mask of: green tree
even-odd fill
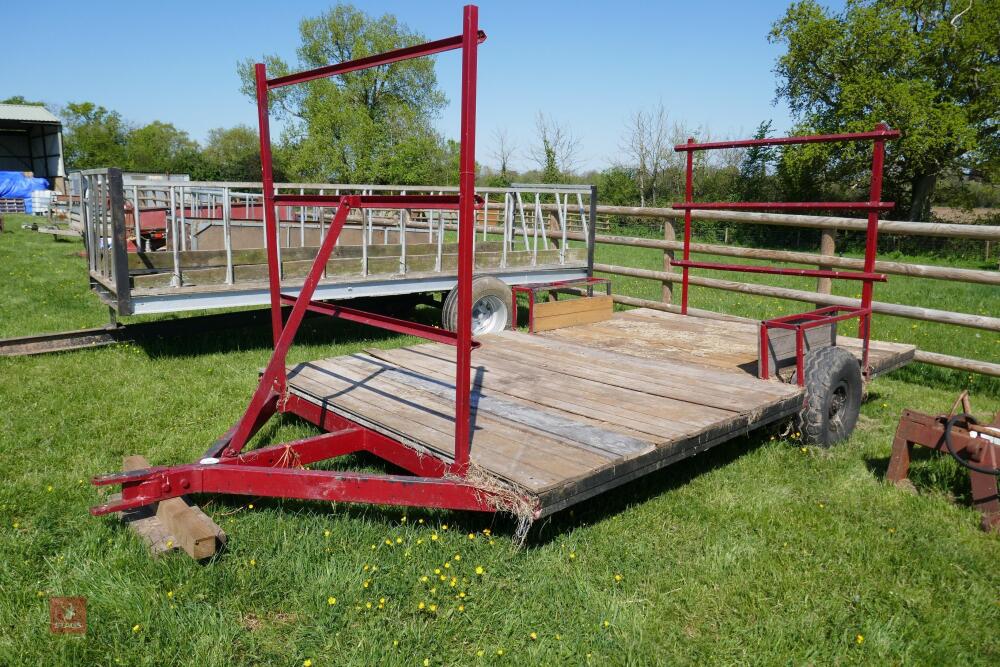
[[[154,121],[146,125],[130,131],[126,137],[125,168],[133,171],[161,173],[187,173],[199,162],[199,145],[190,138],[188,134],[169,123]]]
[[[259,181],[261,177],[260,148],[257,130],[244,125],[239,125],[232,128],[215,128],[209,131],[207,142],[202,153],[209,173],[208,179],[236,181]]]
[[[31,101],[20,95],[15,95],[0,101],[0,104],[26,105],[35,106],[44,106],[44,102],[38,101]]]
[[[64,123],[64,158],[68,169],[83,169],[125,165],[126,161],[127,138],[129,129],[118,113],[89,102],[68,103],[62,112]]]
[[[848,0],[844,12],[834,13],[812,0],[793,3],[784,16],[773,25],[769,40],[786,46],[788,51],[777,60],[778,97],[786,99],[803,130],[825,132],[870,130],[880,120],[903,132],[902,140],[889,143],[887,193],[908,207],[910,220],[926,219],[937,178],[941,173],[960,165],[996,163],[1000,148],[1000,8],[998,0]],[[870,151],[860,146],[841,149],[824,143],[784,152],[783,163],[787,174],[808,175],[820,164],[833,163],[819,183],[860,180],[861,171],[870,167]]]
[[[433,129],[431,122],[447,102],[438,87],[433,62],[426,57],[275,90],[271,95],[272,109],[288,121],[282,139],[288,174],[296,178],[362,183],[428,183],[447,158],[447,145]],[[300,24],[300,42],[297,69],[308,69],[422,43],[425,39],[388,14],[375,19],[350,5],[340,4],[316,17],[304,19]],[[254,77],[251,59],[238,64],[244,93],[254,98]],[[275,55],[264,58],[271,77],[291,72],[289,65]]]

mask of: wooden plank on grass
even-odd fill
[[[611,318],[613,310],[613,301],[611,296],[604,296],[582,297],[567,300],[536,303],[533,309],[533,329],[537,332],[602,321]]]
[[[220,546],[225,543],[225,533],[198,507],[188,503],[184,497],[177,497],[162,501],[148,508],[146,517],[138,517],[143,523],[134,520],[129,523],[147,542],[154,553],[176,547],[182,549],[195,560],[200,560],[214,555]],[[123,470],[128,471],[142,469],[150,467],[148,461],[141,455],[126,456],[123,462]]]

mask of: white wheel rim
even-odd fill
[[[503,300],[494,295],[487,295],[474,302],[472,310],[472,335],[480,335],[500,332],[505,328],[508,320],[508,306]]]

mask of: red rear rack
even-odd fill
[[[873,283],[886,281],[885,275],[874,272],[877,247],[879,211],[892,209],[894,202],[881,202],[885,141],[899,137],[901,133],[880,122],[872,132],[832,134],[698,143],[690,137],[686,144],[675,145],[675,152],[687,152],[686,165],[685,202],[673,204],[673,209],[684,210],[684,240],[683,259],[673,263],[682,268],[682,292],[681,313],[687,314],[688,302],[689,270],[693,268],[743,272],[859,280],[863,282],[860,307],[831,306],[800,314],[762,321],[760,332],[762,350],[759,375],[766,380],[770,374],[767,358],[769,328],[791,329],[796,332],[796,362],[798,383],[803,385],[803,337],[806,329],[855,317],[859,317],[859,336],[863,341],[862,368],[867,373],[871,324]],[[787,145],[847,141],[873,141],[873,150],[869,202],[693,202],[693,156],[695,151],[774,145]],[[868,219],[863,270],[859,272],[790,268],[694,261],[690,257],[692,210],[867,210]]]

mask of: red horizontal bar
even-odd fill
[[[322,195],[278,194],[274,199],[276,204],[290,206],[305,206],[338,207],[343,203],[355,208],[458,210],[459,202],[459,195]],[[482,208],[483,199],[476,195],[476,208]]]
[[[803,313],[792,314],[771,319],[764,321],[765,324],[790,322],[805,317],[814,319],[821,318],[829,313],[844,311],[849,312],[853,315],[858,315],[863,314],[866,310],[870,313],[870,309],[866,309],[861,307],[833,305],[810,311]]]
[[[384,315],[317,301],[311,301],[306,308],[310,311],[359,323],[399,333],[421,337],[426,339],[450,345],[457,345],[457,334],[447,330]],[[281,302],[287,304],[293,304],[297,301],[297,297],[289,295],[281,294]],[[481,345],[478,341],[472,340],[472,347],[476,348]]]
[[[155,468],[94,480],[95,484],[122,483],[122,499],[89,510],[94,516],[139,507],[170,498],[193,493],[212,493],[426,507],[462,510],[496,511],[497,504],[490,492],[460,481],[441,478],[284,468],[263,467],[220,463],[205,465],[198,464]]]
[[[461,48],[463,36],[459,35],[418,45],[398,49],[353,60],[274,78],[267,81],[268,90],[291,85],[348,73],[414,58],[426,56]],[[479,30],[478,35],[478,44],[486,40],[486,32]]]
[[[790,210],[807,209],[839,209],[862,210],[888,210],[894,207],[894,202],[705,202],[701,203],[672,203],[672,208],[679,210],[751,210],[786,209]]]
[[[840,271],[816,269],[802,269],[753,265],[744,265],[694,261],[688,260],[674,260],[670,264],[683,267],[767,274],[833,278],[838,279],[861,280],[885,282],[887,277],[883,274],[854,271]]]
[[[770,138],[683,144],[674,145],[674,150],[678,152],[759,146],[766,145],[781,145],[849,141],[897,139],[901,133],[897,130],[876,130],[868,132],[794,136],[790,137]]]

